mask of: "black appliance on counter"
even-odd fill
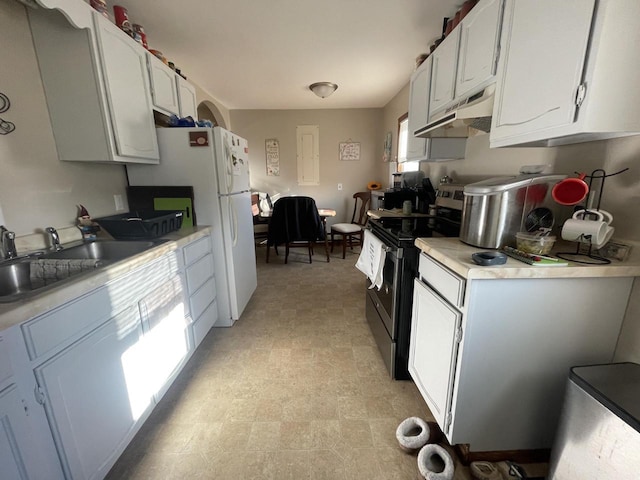
[[[435,204],[436,192],[433,187],[429,178],[423,178],[420,186],[412,187],[395,188],[384,192],[383,204],[385,209],[390,210],[403,208],[404,201],[408,200],[412,202],[412,211],[416,213],[428,213],[429,205]]]
[[[371,287],[371,282],[367,279],[366,302],[366,318],[383,358],[392,378],[400,380],[409,379],[408,364],[413,292],[413,282],[418,270],[419,249],[413,244],[418,237],[458,237],[460,232],[463,200],[463,185],[440,185],[435,202],[435,215],[428,215],[401,217],[383,217],[369,220],[368,227],[375,236],[383,242],[386,253],[383,274],[383,283],[380,290]]]

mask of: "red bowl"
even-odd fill
[[[575,205],[583,201],[586,197],[589,191],[589,186],[583,179],[585,178],[586,174],[582,174],[577,178],[572,177],[562,180],[555,185],[552,190],[552,198],[558,203],[562,205]]]

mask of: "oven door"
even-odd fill
[[[397,315],[395,314],[397,306],[396,285],[399,274],[399,265],[398,248],[394,247],[389,247],[385,257],[385,263],[383,271],[383,281],[380,291],[374,287],[370,289],[372,283],[367,279],[367,287],[370,288],[369,293],[381,314],[383,322],[390,339],[395,340],[397,335],[397,330],[396,321]]]

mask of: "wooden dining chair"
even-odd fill
[[[331,250],[333,253],[334,241],[334,235],[341,235],[342,251],[342,259],[346,258],[346,252],[347,240],[352,251],[355,239],[355,245],[362,245],[363,229],[367,222],[368,218],[366,214],[370,204],[371,198],[371,194],[368,190],[367,192],[358,192],[353,195],[355,202],[351,222],[349,223],[341,223],[333,224],[330,231],[331,239]]]
[[[277,254],[277,246],[285,244],[285,264],[288,263],[289,250],[293,247],[303,247],[308,249],[309,263],[312,263],[313,248],[316,242],[325,239],[324,227],[313,198],[304,196],[296,196],[292,197],[283,197],[277,200],[274,205],[268,228],[266,262],[269,263],[270,246],[274,246]]]

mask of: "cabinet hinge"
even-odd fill
[[[446,414],[445,421],[445,432],[448,432],[450,428],[450,426],[452,422],[452,416],[451,412],[449,412]]]
[[[457,328],[455,334],[455,341],[456,343],[460,343],[463,335],[462,328],[461,326]]]
[[[45,405],[45,395],[41,387],[37,385],[34,390],[35,401],[41,405]]]
[[[586,85],[583,83],[578,86],[577,89],[575,103],[577,107],[581,106],[586,96]]]

